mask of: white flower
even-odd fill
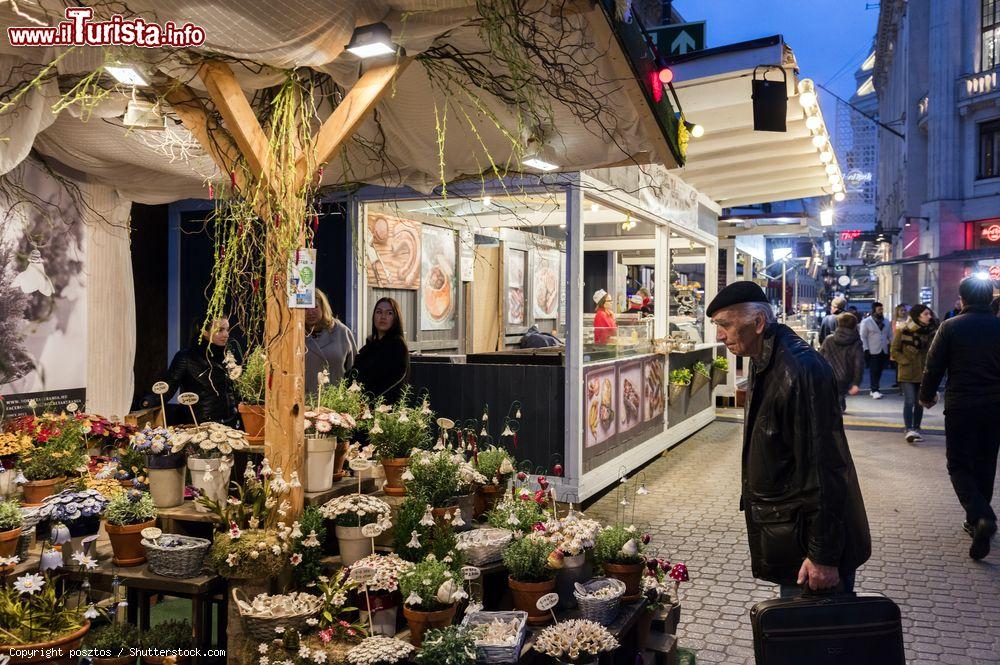
[[[269,645],[265,643],[262,643],[258,646],[258,650],[260,654],[267,654],[269,650]]]
[[[233,567],[237,566],[239,562],[239,556],[234,552],[228,555],[226,559],[227,566]]]
[[[312,654],[313,661],[318,664],[323,664],[327,662],[327,657],[326,653],[317,649]]]
[[[315,617],[311,617],[307,619],[306,619],[305,623],[310,626],[313,627],[313,626],[317,626],[319,622]]]
[[[98,565],[95,559],[81,552],[76,552],[72,555],[72,559],[80,566],[87,570],[95,569]]]
[[[301,658],[309,658],[311,654],[311,650],[305,645],[301,645],[298,652],[298,656]]]
[[[270,660],[266,655],[262,655],[258,661],[258,665],[270,665]]]
[[[285,627],[283,626],[276,626],[274,630],[275,630],[275,633],[279,634],[283,634],[285,631]]]
[[[34,399],[29,399],[28,403],[27,404],[30,409],[35,409],[38,405],[37,401]]]
[[[415,478],[412,472],[408,466],[401,476],[402,481],[411,481]]]
[[[41,575],[37,574],[25,574],[15,580],[14,586],[20,594],[26,594],[31,595],[40,591],[45,584],[45,580]]]
[[[410,593],[406,600],[405,604],[410,605],[418,605],[422,604],[422,599],[415,591]]]
[[[294,553],[290,558],[290,562],[294,567],[300,564],[302,560],[302,555],[298,553]]]
[[[370,431],[370,434],[378,434],[383,433],[383,429],[380,426],[379,422],[376,420]]]
[[[357,392],[361,392],[361,388],[359,384],[355,381],[352,381],[352,382],[349,388],[348,387],[348,392],[357,393]]]
[[[20,562],[20,558],[16,555],[10,557],[4,558],[0,557],[0,568],[11,566],[16,566]]]
[[[84,614],[84,618],[90,620],[98,618],[99,614],[94,604],[89,604]]]

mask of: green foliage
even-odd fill
[[[722,370],[723,371],[728,371],[729,365],[727,357],[723,355],[724,356],[718,356],[714,359],[712,364],[713,368]]]
[[[249,579],[273,577],[281,572],[287,559],[283,550],[276,555],[271,547],[277,545],[280,550],[281,545],[275,531],[243,530],[239,538],[234,539],[229,532],[215,534],[214,541],[207,558],[210,565],[223,577],[241,579]],[[264,543],[264,547],[260,548],[259,543]],[[231,560],[230,555],[236,555]]]
[[[407,492],[435,508],[442,508],[455,504],[454,499],[459,493],[459,462],[455,460],[451,451],[444,450],[433,452],[424,452],[410,458],[409,470],[415,478],[405,482]]]
[[[426,510],[426,504],[418,498],[408,497],[400,506],[394,521],[394,539],[396,552],[402,559],[415,563],[419,562],[431,554],[441,560],[451,555],[453,565],[460,565],[463,558],[462,552],[456,549],[457,539],[451,524],[440,524],[436,523],[432,526],[426,526],[419,523]],[[417,531],[420,547],[416,548],[409,547],[413,531]]]
[[[139,524],[155,519],[157,515],[157,510],[149,493],[134,489],[128,491],[116,493],[111,499],[104,513],[104,517],[109,524],[117,526],[123,526]]]
[[[702,361],[696,361],[693,365],[692,369],[694,373],[697,373],[709,378],[711,377],[711,370],[708,364]]]
[[[421,646],[415,658],[416,662],[420,665],[474,665],[476,660],[475,637],[467,627],[454,625],[441,629],[433,629],[426,632]]]
[[[307,398],[310,408],[323,407],[339,413],[345,413],[353,417],[356,421],[360,421],[367,406],[367,399],[363,390],[351,391],[352,382],[348,382],[345,378],[336,383],[324,386],[318,394],[310,394]]]
[[[475,465],[479,472],[483,474],[489,482],[493,482],[494,478],[503,483],[503,477],[509,474],[504,474],[500,472],[500,468],[506,459],[513,466],[513,461],[505,449],[494,446],[484,449],[477,453],[478,460]]]
[[[409,408],[410,391],[408,387],[403,393],[399,401],[387,412],[380,412],[381,403],[377,404],[373,412],[373,418],[360,421],[368,431],[368,441],[374,448],[378,459],[409,457],[412,449],[429,450],[432,444],[432,436],[430,427],[434,413],[423,413],[422,408]],[[379,431],[371,432],[377,422]]]
[[[140,636],[140,646],[149,649],[158,649],[166,651],[179,651],[193,649],[193,633],[191,623],[186,620],[167,620],[154,625],[151,629]]]
[[[598,533],[593,554],[595,562],[599,564],[611,563],[618,565],[626,565],[644,562],[644,558],[641,553],[643,548],[639,534],[634,526],[617,524],[603,529]],[[634,555],[629,555],[623,552],[623,548],[629,540],[633,540],[638,552]]]
[[[487,521],[492,527],[528,533],[536,523],[545,521],[546,517],[541,507],[534,500],[514,499],[508,498],[498,503],[487,515]],[[517,521],[517,525],[509,523],[512,511]]]
[[[292,553],[299,553],[302,557],[301,562],[293,568],[293,578],[296,585],[302,587],[311,582],[315,582],[325,571],[322,561],[324,554],[322,545],[325,541],[326,536],[325,519],[316,506],[307,506],[299,518],[300,527],[303,537],[295,540],[293,544]],[[321,546],[307,546],[302,542],[309,540],[311,532],[315,532],[315,537],[319,542]]]
[[[446,581],[451,580],[457,588],[461,588],[461,577],[457,573],[457,568],[434,557],[429,557],[417,563],[409,570],[403,573],[399,581],[400,589],[404,602],[414,593],[421,598],[421,603],[417,605],[410,605],[415,609],[426,612],[440,610],[452,604],[451,602],[442,602],[437,597],[440,588]]]
[[[555,545],[546,541],[529,536],[511,540],[502,552],[503,561],[511,578],[520,582],[540,582],[549,580],[554,578],[555,572],[548,564],[548,557],[555,550]]]
[[[146,454],[130,446],[117,451],[118,467],[115,477],[123,480],[146,477]]]
[[[75,440],[62,435],[45,444],[37,446],[21,457],[21,469],[26,479],[31,481],[55,479],[72,473],[82,466],[86,465],[87,457],[81,447],[83,439]]]
[[[16,499],[9,500],[0,502],[0,532],[10,531],[21,527],[23,523],[23,517],[19,503]]]
[[[243,403],[250,405],[260,405],[264,403],[264,399],[267,370],[266,356],[263,348],[257,347],[249,352],[242,367],[242,372],[234,382]]]
[[[116,622],[91,631],[87,634],[85,646],[92,650],[116,653],[120,650],[134,648],[140,643],[140,633],[137,627],[124,622]],[[126,651],[123,655],[128,655]]]
[[[82,625],[84,607],[69,607],[66,602],[73,594],[56,595],[55,585],[47,578],[45,583],[39,592],[32,594],[20,594],[12,584],[0,587],[0,642],[6,646],[14,646],[52,641],[78,630]]]
[[[679,385],[687,385],[691,383],[693,376],[691,370],[686,368],[682,368],[669,371],[669,383]]]

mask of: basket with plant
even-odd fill
[[[535,651],[549,656],[565,665],[579,665],[596,663],[600,654],[613,651],[619,647],[618,642],[604,626],[586,619],[572,619],[547,627],[538,634],[532,647]]]
[[[265,389],[268,371],[265,350],[261,347],[256,347],[248,353],[242,366],[237,365],[235,359],[228,353],[226,366],[230,377],[233,381],[241,402],[238,407],[249,442],[254,445],[263,443],[265,418],[264,405]]]
[[[691,386],[692,392],[697,392],[707,385],[711,379],[711,369],[709,364],[699,360],[694,363],[692,367],[692,377]]]
[[[727,379],[729,368],[729,363],[725,354],[714,358],[712,362],[712,366],[711,370],[712,374],[712,382],[713,386],[725,383]]]
[[[144,650],[167,652],[165,656],[142,655],[141,660],[142,665],[187,665],[191,660],[190,655],[185,655],[193,650],[193,630],[190,622],[186,620],[167,620],[159,623],[140,635],[139,644],[140,648]]]
[[[474,639],[478,662],[488,664],[515,663],[519,661],[527,630],[527,613],[521,610],[492,612],[474,611],[467,613],[461,624],[468,627]]]
[[[457,602],[467,597],[455,567],[430,555],[402,574],[399,581],[400,590],[403,598],[403,610],[411,631],[411,642],[416,648],[420,646],[426,630],[433,628],[442,628],[451,624],[454,618]]]
[[[0,558],[10,558],[16,553],[24,522],[23,515],[18,500],[12,499],[0,501]]]
[[[90,654],[92,665],[134,665],[136,661],[135,655],[129,655],[139,643],[140,633],[137,627],[124,621],[120,621],[104,626],[88,633],[84,645],[84,650]]]
[[[132,448],[146,457],[147,478],[151,495],[157,508],[169,508],[181,505],[184,501],[185,461],[184,449],[188,439],[178,431],[168,427],[153,428],[148,425],[132,437]]]
[[[487,481],[478,490],[476,497],[475,517],[479,517],[491,510],[504,492],[510,477],[514,472],[514,461],[505,449],[494,446],[478,451],[474,462],[476,467]]]
[[[44,662],[65,665],[77,662],[73,651],[78,649],[91,624],[84,619],[84,606],[70,601],[71,596],[76,599],[74,594],[56,593],[56,586],[46,577],[38,573],[26,573],[14,579],[12,583],[0,587],[0,635],[3,639],[0,648],[0,660],[12,663]],[[44,660],[31,654],[44,654]]]
[[[550,617],[547,611],[539,610],[536,602],[543,596],[554,591],[556,586],[556,571],[562,564],[562,554],[552,544],[541,537],[530,534],[522,538],[511,541],[503,550],[502,558],[509,575],[508,582],[513,598],[515,608],[528,613],[528,622],[532,624],[545,624]]]
[[[320,507],[321,514],[327,519],[334,521],[342,564],[348,566],[371,553],[370,537],[362,534],[362,527],[372,524],[378,525],[380,533],[391,527],[391,510],[388,504],[376,497],[359,494],[352,494],[333,498]]]
[[[671,370],[668,375],[668,402],[673,404],[685,396],[692,381],[693,376],[691,370],[686,368]]]
[[[134,488],[118,492],[111,500],[104,512],[105,528],[109,536],[114,555],[114,564],[124,567],[139,565],[146,561],[145,549],[143,548],[141,531],[146,528],[155,526],[157,511],[150,494]]]
[[[641,578],[644,567],[643,547],[651,540],[648,534],[640,535],[634,525],[615,524],[605,527],[597,535],[594,551],[594,560],[603,570],[606,576],[620,580],[627,586],[622,602],[633,602],[641,596]]]
[[[361,420],[367,430],[368,440],[385,470],[387,483],[384,489],[388,495],[400,496],[406,493],[401,478],[408,464],[412,450],[429,450],[433,441],[430,427],[434,414],[427,407],[415,408],[408,406],[410,392],[407,388],[400,399],[395,405],[377,404],[371,418]]]

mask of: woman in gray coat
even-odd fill
[[[863,347],[857,328],[857,319],[851,313],[841,313],[836,320],[836,330],[823,341],[820,352],[832,367],[840,399],[841,410],[846,411],[846,395],[854,395],[858,393],[863,374],[864,364]]]
[[[305,373],[305,394],[316,394],[318,384],[317,375],[326,369],[329,373],[330,383],[337,383],[352,369],[357,351],[356,342],[350,329],[333,315],[328,299],[322,291],[316,290],[316,306],[305,311],[306,336]]]

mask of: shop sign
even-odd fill
[[[840,241],[852,241],[860,237],[862,233],[862,229],[850,229],[848,230],[844,230],[840,232]]]
[[[459,230],[459,247],[460,277],[462,282],[470,282],[474,281],[475,254],[475,234],[470,230]]]
[[[1000,281],[1000,265],[993,265],[989,267],[988,272],[990,279],[996,281]]]
[[[986,244],[1000,244],[1000,222],[994,222],[992,223],[986,223],[981,226],[981,239]]]
[[[930,287],[922,287],[919,292],[919,297],[920,303],[929,306],[932,304],[933,298],[933,289]]]
[[[870,172],[864,172],[858,169],[852,169],[846,176],[844,179],[849,190],[854,191],[859,191],[863,189],[863,185],[870,183],[873,178],[873,174]]]

